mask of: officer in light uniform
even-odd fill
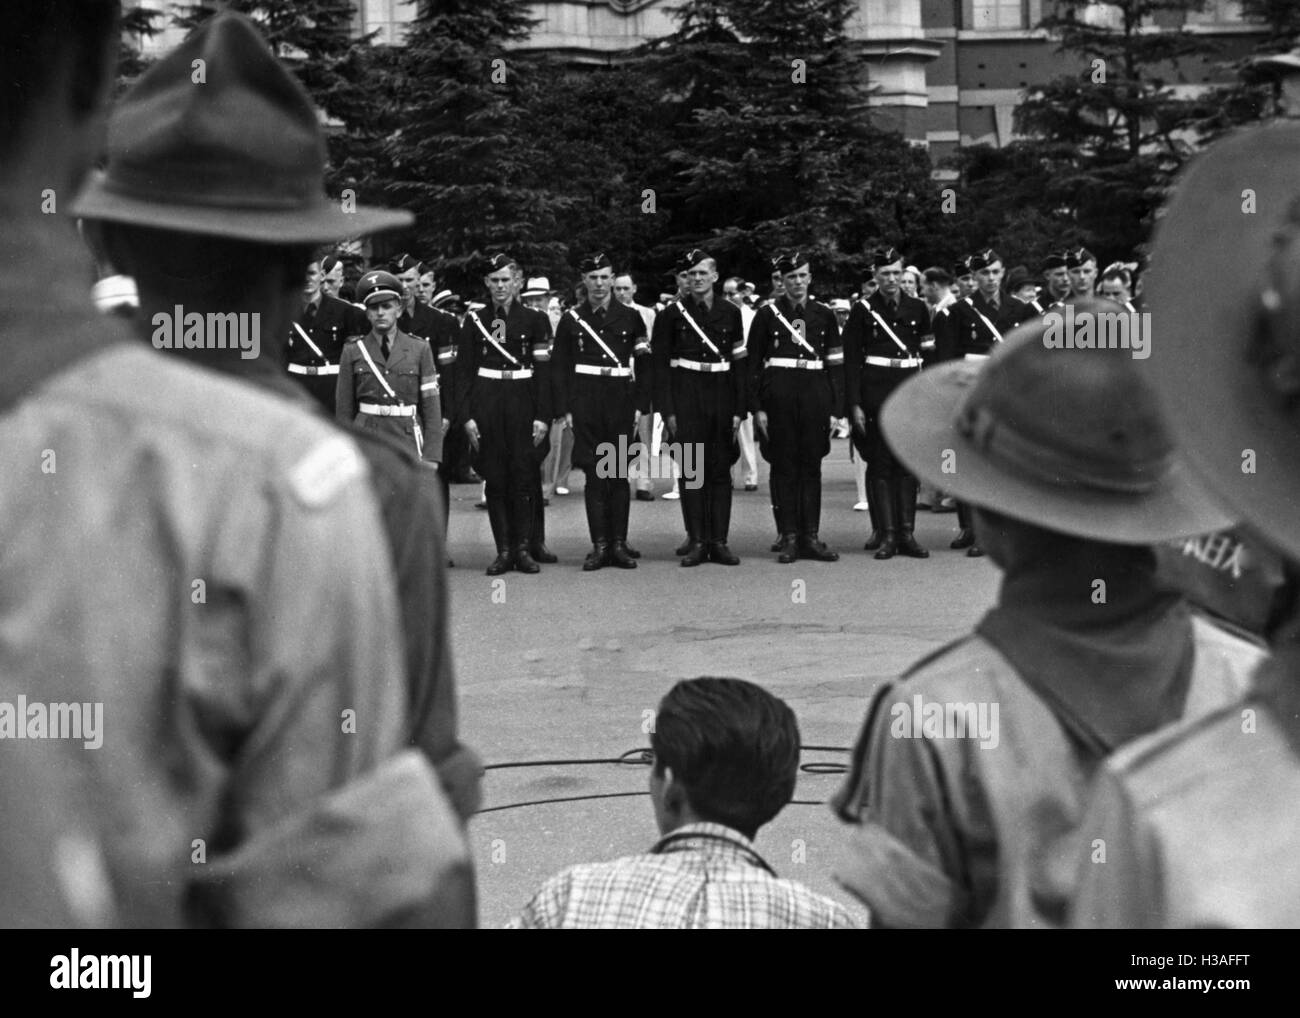
[[[830,562],[839,558],[820,538],[821,494],[821,461],[830,451],[830,430],[835,410],[843,405],[843,350],[835,315],[827,306],[809,297],[811,274],[808,256],[797,251],[776,257],[772,262],[782,279],[782,295],[756,313],[748,337],[751,371],[749,401],[762,453],[771,465],[770,479],[781,542],[777,561],[787,565],[801,558]]]
[[[443,432],[439,384],[432,351],[428,343],[404,334],[397,326],[402,297],[402,284],[389,272],[373,271],[363,275],[356,289],[371,324],[371,332],[348,340],[341,360],[336,399],[336,417],[342,422],[399,436],[422,460],[437,465],[442,458]]]

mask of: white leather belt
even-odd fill
[[[991,355],[986,354],[966,353],[963,359],[969,361],[978,361],[987,359]]]
[[[822,359],[812,359],[773,357],[764,362],[766,367],[773,367],[793,369],[820,370],[824,367]]]
[[[290,373],[313,376],[320,375],[337,375],[339,372],[339,365],[335,364],[328,364],[320,366],[304,365],[295,363],[291,363],[287,366]]]
[[[507,380],[528,379],[533,377],[533,369],[499,370],[481,367],[477,371],[478,377],[489,378],[499,380]]]
[[[416,416],[417,407],[413,405],[405,405],[401,406],[360,403],[359,408],[361,413],[380,416],[391,416],[412,417]]]
[[[912,368],[923,366],[923,361],[918,358],[895,359],[872,356],[867,356],[865,359],[866,364],[878,367],[893,368]]]
[[[632,369],[627,367],[608,367],[584,364],[575,364],[574,369],[576,373],[586,375],[623,378],[632,376]]]
[[[730,371],[730,362],[702,362],[685,359],[670,359],[670,367],[679,367],[694,371],[711,373]]]

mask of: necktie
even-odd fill
[[[594,318],[598,326],[603,325],[605,318],[606,312],[604,307],[596,307],[594,314]]]
[[[389,336],[386,335],[381,338],[381,351],[386,362],[388,360],[391,348],[391,340]]]

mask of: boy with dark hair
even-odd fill
[[[858,928],[862,924],[843,906],[793,881],[779,878],[751,843],[759,828],[771,821],[794,796],[801,741],[795,716],[787,704],[751,682],[729,678],[704,677],[678,682],[661,701],[651,740],[654,757],[649,789],[661,839],[648,853],[607,862],[574,866],[547,880],[510,927],[519,928]]]

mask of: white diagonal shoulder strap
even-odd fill
[[[505,349],[485,327],[475,312],[470,312],[470,316],[473,320],[485,338],[504,356],[514,365],[519,365],[519,361],[509,351]]]
[[[781,314],[775,303],[770,306],[776,318],[787,328],[796,343],[802,346],[816,357],[816,352],[799,330]]]
[[[404,402],[398,398],[398,397],[383,373],[380,372],[370,355],[365,345],[364,337],[357,341],[361,352],[370,369],[379,381],[389,396],[400,403]]]
[[[615,364],[621,367],[623,366],[619,359],[596,331],[593,330],[589,323],[579,316],[576,308],[572,308],[568,313],[576,323],[583,327]]]
[[[325,356],[321,350],[313,341],[308,333],[303,329],[299,323],[294,322],[293,327],[316,355],[325,360]]]
[[[979,310],[974,304],[972,298],[966,298],[968,304],[974,312],[992,333],[996,342],[1003,342],[1003,337],[997,328]]]
[[[871,315],[901,351],[910,357],[913,353],[897,336],[887,323],[868,302],[864,300],[858,301]]]
[[[698,325],[687,311],[683,303],[678,301],[678,309],[687,322],[695,331],[708,348],[716,355],[720,357],[723,355]]]

